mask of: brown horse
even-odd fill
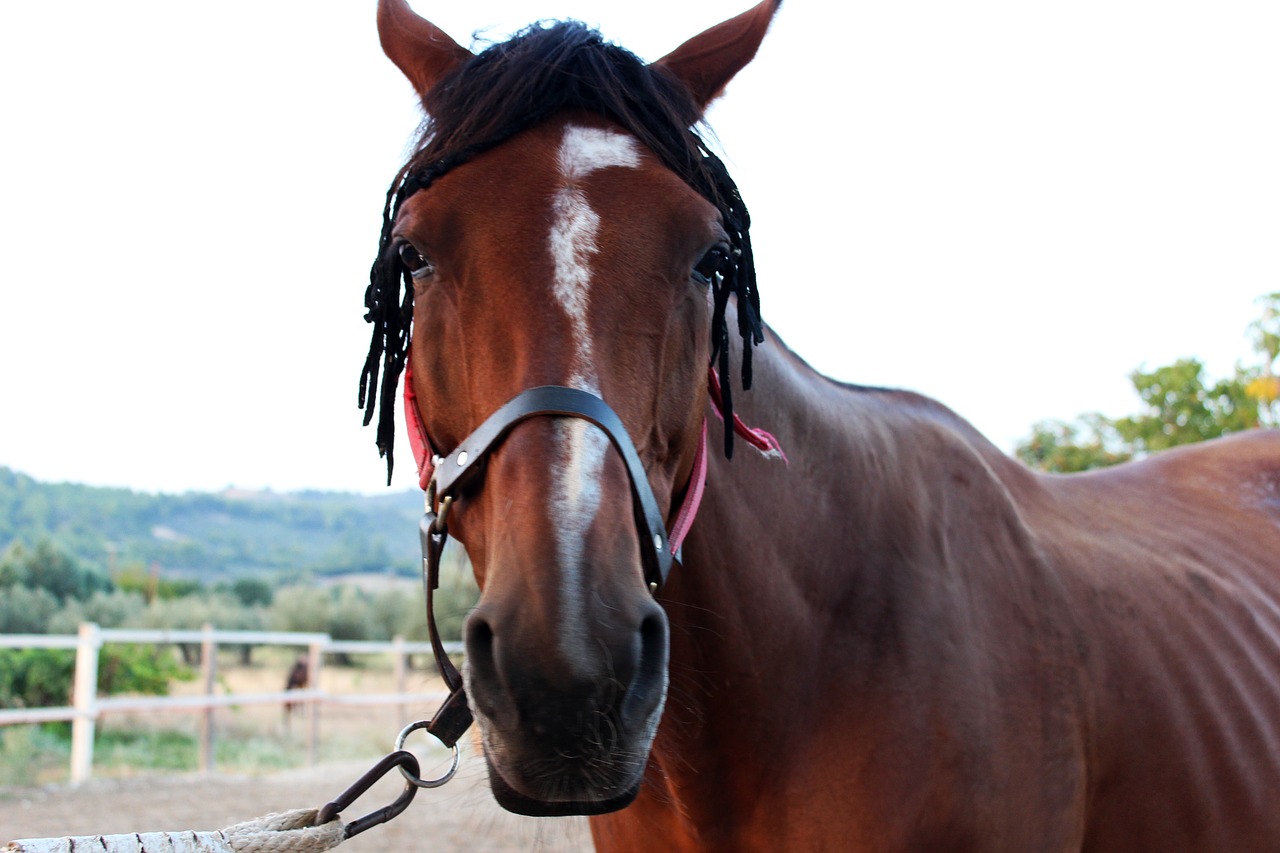
[[[383,48],[419,92],[430,122],[388,197],[383,243],[366,301],[376,330],[361,395],[382,391],[381,448],[392,450],[390,404],[407,360],[410,432],[432,501],[471,556],[483,594],[466,627],[468,691],[498,802],[523,814],[589,814],[599,850],[1118,851],[1280,851],[1280,439],[1263,431],[1173,452],[1103,472],[1070,477],[1039,476],[1012,462],[944,406],[908,392],[840,385],[816,373],[775,338],[749,358],[760,337],[745,206],[719,163],[689,130],[727,83],[754,55],[778,5],[768,0],[647,65],[577,24],[538,26],[474,56],[398,0],[381,0],[378,19]],[[703,452],[730,443],[740,420],[770,429],[788,454]],[[503,421],[471,452],[477,429],[512,399],[526,411]],[[731,350],[756,393],[729,399]],[[556,404],[527,396],[537,386],[577,389]],[[698,511],[668,579],[670,549]],[[739,426],[740,435],[768,451],[768,439]]]

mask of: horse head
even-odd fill
[[[603,400],[624,426],[659,510],[670,520],[689,490],[704,440],[708,363],[727,358],[724,307],[734,295],[746,354],[759,336],[744,215],[732,183],[690,130],[728,81],[753,57],[778,3],[770,0],[695,37],[650,65],[576,24],[536,26],[475,56],[399,0],[381,0],[377,19],[382,46],[422,99],[429,120],[417,151],[393,184],[368,302],[376,340],[363,387],[373,388],[383,359],[383,418],[403,365],[408,367],[409,418],[419,429],[424,487],[441,455],[453,451],[506,402],[539,385],[576,389]],[[480,728],[495,796],[508,809],[532,814],[597,813],[624,807],[637,795],[666,698],[669,627],[646,570],[646,540],[638,532],[634,476],[607,432],[583,417],[539,416],[514,422],[476,464],[484,471],[456,489],[447,527],[470,554],[482,596],[465,627],[467,693]],[[378,442],[389,452],[393,433],[383,424]]]

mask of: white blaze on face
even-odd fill
[[[549,248],[554,267],[553,295],[569,320],[573,360],[566,384],[598,395],[599,387],[593,364],[592,342],[588,320],[592,258],[598,251],[596,239],[600,223],[581,182],[594,171],[612,167],[637,168],[641,161],[641,148],[633,137],[605,129],[567,126],[557,155],[562,185],[553,198]],[[600,476],[609,441],[602,431],[581,418],[563,420],[556,428],[563,456],[555,461],[562,472],[552,494],[552,510],[564,597],[566,632],[561,635],[567,652],[576,645],[575,636],[583,618],[573,610],[586,605],[581,575],[584,539],[593,522],[600,503]]]
[[[597,382],[593,370],[588,314],[592,256],[599,250],[595,240],[601,219],[593,209],[581,182],[594,171],[612,167],[637,168],[640,164],[640,148],[635,138],[605,129],[568,126],[565,130],[558,157],[562,185],[552,200],[553,222],[549,238],[549,247],[554,265],[553,294],[570,319],[575,355],[570,385],[595,392]]]

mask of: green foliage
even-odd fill
[[[1248,327],[1256,351],[1266,359],[1266,363],[1272,365],[1280,358],[1280,292],[1273,292],[1258,299],[1263,306],[1261,316]]]
[[[111,589],[110,581],[98,573],[81,567],[75,559],[46,539],[40,541],[34,550],[27,550],[19,541],[11,544],[0,559],[0,588],[17,586],[45,590],[60,604],[70,600],[84,600],[97,591]]]
[[[158,601],[152,603],[142,614],[142,624],[138,627],[158,629],[198,630],[208,623],[222,630],[261,630],[266,622],[261,608],[246,608],[233,596],[228,593],[205,593],[178,600]]]
[[[139,626],[143,624],[146,607],[144,600],[138,593],[118,590],[111,593],[97,592],[85,602],[70,602],[48,619],[47,632],[53,634],[76,634],[81,623],[92,622],[104,628],[115,628]]]
[[[418,563],[415,529],[421,514],[421,493],[408,491],[375,496],[313,492],[290,494],[227,492],[216,494],[159,495],[70,484],[47,484],[0,466],[0,550],[15,542],[51,541],[84,566],[102,575],[120,565],[160,566],[165,580],[201,578],[210,583],[223,578],[296,572],[306,574],[391,569],[411,574]]]
[[[75,651],[60,649],[0,649],[0,707],[11,708],[62,706],[70,704],[72,679],[74,668]]]
[[[236,579],[231,586],[231,592],[245,607],[268,606],[272,603],[274,596],[274,588],[270,583],[261,577],[245,576]]]
[[[1031,437],[1016,448],[1016,455],[1027,464],[1049,472],[1064,473],[1104,467],[1179,445],[1197,442],[1262,426],[1280,426],[1280,383],[1275,376],[1276,361],[1280,354],[1280,292],[1262,297],[1262,317],[1249,327],[1261,363],[1252,367],[1236,366],[1233,376],[1213,382],[1206,376],[1203,363],[1190,357],[1149,371],[1135,370],[1129,377],[1145,409],[1138,414],[1112,420],[1094,412],[1070,422],[1051,421],[1035,424]]]
[[[1193,443],[1256,427],[1259,423],[1257,406],[1246,393],[1247,377],[1239,369],[1234,377],[1210,383],[1205,376],[1203,364],[1195,359],[1181,359],[1172,364],[1149,372],[1135,371],[1129,377],[1147,409],[1145,413],[1115,420],[1113,426],[1120,437],[1138,456],[1184,444]]]
[[[386,641],[398,635],[410,640],[426,640],[428,636],[423,590],[419,584],[400,582],[373,593],[349,586],[319,587],[300,585],[285,587],[278,590],[268,615],[268,623],[271,630],[328,633],[336,639]],[[465,564],[447,561],[435,596],[437,623],[445,640],[461,640],[463,621],[476,603],[479,594],[469,570],[464,570]]]
[[[1133,453],[1121,448],[1121,442],[1112,423],[1097,412],[1081,416],[1076,422],[1046,421],[1035,424],[1030,439],[1018,447],[1017,454],[1027,464],[1048,472],[1064,473],[1108,466],[1131,459]]]
[[[1246,392],[1257,404],[1260,425],[1268,427],[1280,427],[1280,379],[1277,375],[1277,364],[1280,360],[1280,292],[1274,292],[1262,298],[1263,310],[1261,316],[1249,328],[1255,350],[1263,357],[1263,365],[1250,372]]]
[[[370,595],[350,585],[329,589],[331,603],[328,612],[328,623],[327,632],[336,640],[368,640],[373,639],[372,609],[370,605]]]
[[[65,734],[67,727],[64,723],[44,725],[25,725],[0,727],[0,786],[31,786],[33,781],[52,774],[65,773],[70,751],[69,739]]]
[[[199,741],[193,733],[166,728],[120,728],[112,727],[101,731],[95,739],[94,764],[107,767],[127,767],[132,771],[191,771],[196,769],[199,752]]]
[[[51,620],[58,609],[58,602],[47,590],[30,588],[23,586],[14,586],[0,590],[0,633],[45,633]]]
[[[131,693],[160,696],[169,694],[171,681],[191,681],[195,676],[194,671],[180,663],[176,658],[171,648],[136,644],[112,644],[103,647],[100,656],[98,672],[98,691],[104,695]]]
[[[162,577],[159,564],[154,564],[150,571],[140,563],[133,562],[112,574],[116,588],[140,595],[148,604],[158,599],[168,601],[194,594],[203,588],[199,581],[186,578],[172,578]]]
[[[60,707],[70,703],[76,651],[67,649],[0,649],[0,708]],[[100,650],[97,685],[100,694],[140,693],[147,695],[168,695],[170,683],[175,680],[189,680],[194,677],[194,672],[178,663],[171,649],[152,646],[127,644],[108,644]]]
[[[329,594],[325,590],[309,586],[291,586],[277,590],[268,618],[268,625],[271,630],[310,633],[326,633],[328,629],[331,603]]]

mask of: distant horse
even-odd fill
[[[285,688],[286,692],[305,689],[309,686],[309,664],[308,657],[304,655],[297,658],[287,674]],[[284,713],[286,729],[288,727],[292,713],[298,703],[286,701],[284,705]]]
[[[1007,458],[944,406],[909,392],[841,385],[818,374],[776,339],[763,343],[745,205],[723,167],[691,130],[726,84],[754,55],[778,3],[766,1],[647,65],[578,24],[538,25],[475,56],[398,0],[382,0],[377,17],[383,48],[419,93],[430,122],[388,196],[382,244],[365,302],[376,329],[360,392],[387,456],[393,448],[393,398],[405,368],[410,438],[439,523],[468,548],[483,595],[465,627],[467,694],[482,735],[494,795],[505,808],[533,815],[588,814],[599,850],[1114,851],[1280,851],[1280,437],[1260,431],[1073,478],[1037,475]],[[731,394],[755,378],[754,395]]]

